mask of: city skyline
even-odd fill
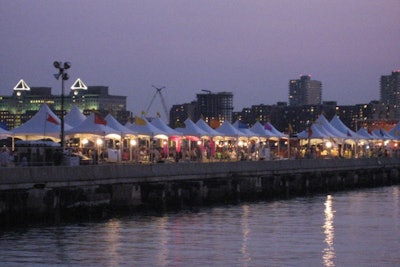
[[[280,101],[288,102],[288,81],[307,74],[322,82],[322,101],[336,101],[341,105],[367,103],[372,100],[379,100],[379,78],[400,67],[400,56],[397,45],[400,40],[399,19],[400,2],[387,0],[378,2],[358,0],[328,2],[314,1],[204,1],[200,2],[172,1],[119,1],[112,3],[93,1],[43,1],[44,5],[22,0],[18,1],[1,1],[0,6],[2,41],[0,55],[0,95],[8,95],[21,78],[31,87],[42,86],[52,87],[53,94],[61,94],[60,83],[52,76],[56,72],[52,63],[56,60],[72,62],[72,67],[68,71],[71,77],[65,84],[68,89],[78,77],[90,86],[101,85],[108,86],[113,95],[127,95],[127,109],[137,114],[146,109],[154,94],[153,84],[158,87],[165,86],[163,93],[169,108],[173,105],[192,101],[203,89],[215,92],[233,92],[234,111],[257,104],[273,104]]]

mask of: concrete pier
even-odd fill
[[[282,198],[315,193],[396,184],[400,183],[400,158],[366,158],[364,159],[327,159],[305,160],[257,161],[205,163],[116,164],[80,166],[64,166],[0,168],[0,224],[5,226],[23,222],[38,221],[60,221],[68,219],[81,219],[100,218],[123,211],[149,210],[161,211],[221,203],[237,203],[241,201]]]

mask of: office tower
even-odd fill
[[[392,71],[391,75],[387,75],[381,76],[380,83],[380,99],[383,104],[387,107],[388,113],[388,118],[400,118],[400,70]]]
[[[289,106],[315,105],[320,105],[322,100],[322,82],[315,80],[311,80],[311,75],[304,75],[299,78],[301,79],[293,80],[289,80]]]
[[[211,91],[203,90],[208,93],[201,94],[197,94],[197,107],[198,117],[204,119],[207,123],[216,125],[225,121],[232,122],[233,102],[233,93],[229,92],[212,93]]]

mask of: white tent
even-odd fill
[[[128,124],[125,126],[137,133],[139,137],[154,137],[160,139],[168,139],[168,134],[151,124],[147,119],[143,118],[135,117],[135,122],[131,124]]]
[[[327,120],[325,116],[321,114],[314,123],[323,128],[322,130],[329,136],[332,138],[343,139],[351,139],[344,133],[343,133],[331,125],[329,121]]]
[[[272,138],[274,139],[278,139],[276,135],[270,131],[266,129],[265,128],[261,123],[257,121],[250,129],[253,132],[259,136],[259,137],[268,139]]]
[[[81,123],[86,119],[86,117],[79,109],[76,105],[73,105],[70,111],[65,115],[64,119],[65,123],[66,123],[72,127],[78,126]]]
[[[196,123],[197,126],[209,134],[209,136],[210,136],[216,139],[220,139],[223,138],[224,135],[211,128],[203,119],[199,119]]]
[[[118,131],[120,136],[136,136],[137,134],[138,133],[134,131],[125,126],[120,123],[110,114],[108,114],[105,118],[106,121],[108,126]]]
[[[205,131],[195,124],[192,120],[188,119],[187,118],[184,122],[185,126],[184,128],[176,128],[175,130],[182,134],[184,136],[195,136],[200,138],[205,137],[209,137],[209,133]]]
[[[367,140],[377,140],[378,138],[378,137],[374,135],[374,136],[368,133],[368,131],[364,128],[363,127],[361,128],[356,132],[357,134],[358,135],[366,139]]]
[[[182,136],[182,134],[175,130],[171,128],[163,121],[158,117],[151,119],[151,124],[162,131],[168,136],[170,137],[175,136]]]
[[[47,104],[43,104],[37,113],[28,121],[12,130],[13,138],[19,138],[25,140],[33,140],[49,138],[55,141],[60,141],[61,127],[61,122],[59,118],[51,111]],[[64,130],[66,131],[71,129],[71,126],[64,122]]]
[[[120,137],[120,132],[117,130],[109,126],[106,120],[102,118],[97,114],[95,113],[91,113],[84,121],[77,126],[67,131],[66,130],[66,135],[92,135],[105,136],[114,134],[115,135],[119,135]]]
[[[237,120],[232,126],[241,132],[243,137],[251,138],[254,139],[254,138],[257,139],[259,138],[258,134],[255,133],[248,128],[243,128],[239,126],[241,126],[239,121]]]
[[[12,136],[12,132],[6,130],[0,127],[0,139],[4,139],[8,137]]]
[[[300,139],[319,139],[321,140],[330,138],[331,137],[322,132],[321,131],[317,125],[313,124],[309,127],[309,128],[297,134],[297,137]]]
[[[344,124],[337,115],[334,115],[330,122],[331,125],[344,134],[349,138],[352,138],[358,140],[366,140],[366,138],[357,134],[357,133],[353,131]]]
[[[232,124],[227,121],[225,121],[215,130],[221,134],[222,135],[226,137],[237,138],[246,136],[242,133],[242,132],[235,128]]]
[[[387,131],[383,129],[378,129],[376,128],[371,132],[375,135],[379,137],[379,139],[386,140],[395,140],[396,138],[388,133]]]
[[[285,134],[277,130],[271,123],[267,122],[264,126],[265,129],[275,135],[275,137],[276,137],[281,139],[282,138],[288,138],[288,135]]]

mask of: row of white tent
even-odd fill
[[[319,140],[330,139],[342,140],[347,143],[365,142],[376,141],[400,141],[400,122],[395,125],[389,132],[384,129],[380,129],[376,128],[372,131],[368,131],[367,129],[362,127],[358,130],[356,132],[352,130],[343,123],[336,114],[329,122],[324,115],[320,115],[314,123],[305,130],[297,134],[297,137],[300,139]]]
[[[180,128],[172,129],[164,122],[159,118],[154,118],[150,122],[144,118],[137,118],[135,123],[120,124],[111,114],[107,115],[104,119],[95,113],[93,113],[86,117],[75,105],[64,117],[64,127],[65,135],[78,137],[92,135],[112,138],[133,137],[150,137],[160,139],[167,139],[171,137],[188,137],[222,139],[247,139],[272,140],[287,139],[288,135],[278,131],[270,122],[263,125],[257,121],[251,128],[241,128],[238,122],[232,124],[228,122],[224,122],[215,130],[210,127],[205,121],[201,119],[195,123],[188,118],[184,123],[186,128]],[[355,132],[350,129],[335,115],[330,122],[321,114],[316,121],[307,129],[297,134],[297,138],[302,139],[324,140],[325,139],[340,139],[350,143],[363,140],[367,141],[376,140],[400,140],[400,125],[399,123],[388,132],[383,129],[376,129],[370,133],[364,128],[362,128]],[[55,141],[60,141],[61,121],[51,110],[46,104],[43,104],[40,109],[30,120],[10,131],[7,131],[0,128],[0,138],[10,137],[17,138],[24,140],[35,140],[49,138]]]
[[[120,124],[111,114],[107,115],[104,119],[95,113],[93,113],[86,117],[75,105],[64,117],[64,131],[66,136],[82,137],[93,136],[100,136],[108,138],[135,137],[149,137],[159,139],[167,139],[171,137],[185,137],[223,139],[257,138],[272,139],[276,139],[287,138],[287,135],[280,132],[273,126],[269,123],[264,126],[257,122],[251,129],[240,129],[238,123],[234,124],[227,122],[222,123],[221,126],[214,130],[201,118],[196,124],[188,118],[185,122],[185,128],[172,129],[163,121],[159,118],[153,118],[151,122],[144,118],[137,118],[135,123]],[[61,121],[46,104],[43,104],[39,110],[30,120],[10,131],[1,130],[0,134],[2,138],[9,137],[18,138],[24,140],[35,140],[48,138],[56,141],[60,141]]]

